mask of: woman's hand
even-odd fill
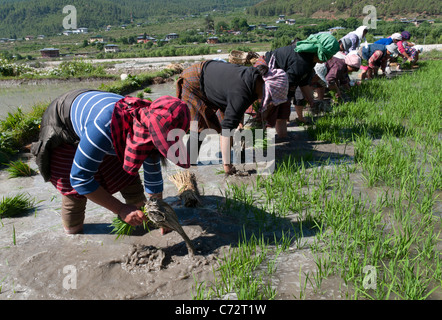
[[[236,168],[231,164],[224,164],[223,167],[224,167],[224,171],[226,175],[232,175],[236,173]]]
[[[148,220],[144,213],[134,205],[129,205],[123,204],[120,209],[118,213],[121,219],[132,226],[142,225],[143,221],[148,221]]]

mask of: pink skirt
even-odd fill
[[[79,195],[75,189],[74,190],[70,183],[70,172],[77,147],[65,144],[52,150],[51,157],[51,176],[50,181],[62,195],[70,195],[79,198],[85,198],[85,196]],[[106,190],[111,194],[115,193],[134,182],[140,174],[134,176],[129,174],[123,170],[122,165],[116,156],[106,155],[97,172],[94,177],[97,182]]]

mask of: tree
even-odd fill
[[[216,25],[215,30],[217,34],[222,34],[223,32],[228,30],[229,28],[228,24],[226,23],[228,22],[223,21],[219,21]]]
[[[209,15],[208,14],[205,18],[205,24],[206,30],[214,30],[215,28],[214,22],[213,18]]]

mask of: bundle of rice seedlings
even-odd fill
[[[36,171],[30,167],[27,163],[25,163],[21,160],[16,160],[18,161],[13,161],[8,164],[7,165],[7,169],[6,169],[9,173],[9,178],[24,177],[31,176],[37,173],[36,172]]]
[[[169,177],[169,180],[173,182],[177,188],[179,193],[178,195],[181,200],[186,207],[195,207],[201,204],[200,196],[199,191],[197,185],[196,178],[195,174],[188,171],[182,171]]]
[[[28,194],[22,193],[10,197],[6,196],[2,197],[0,204],[0,218],[8,217],[12,217],[23,213],[29,210],[34,208],[35,203],[35,199]]]

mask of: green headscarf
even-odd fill
[[[327,33],[323,33],[319,34],[313,34],[309,36],[306,40],[298,41],[295,50],[297,52],[309,52],[317,54],[318,58],[323,62],[325,62],[331,58],[338,52],[340,48],[339,43],[331,34]]]

